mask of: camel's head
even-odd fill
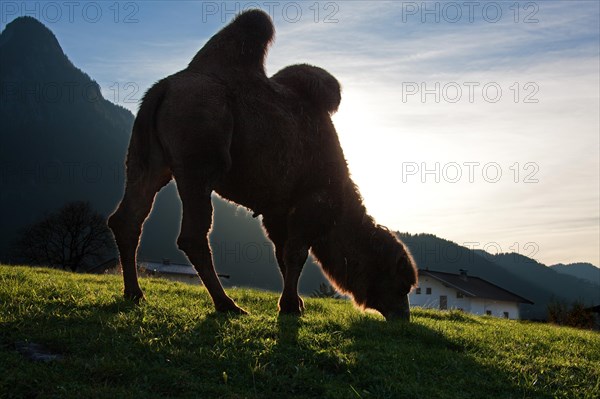
[[[377,310],[388,320],[409,320],[410,314],[408,294],[417,283],[417,273],[415,264],[409,252],[398,239],[385,229],[379,228],[374,234],[371,245],[376,254],[371,270],[375,273],[370,273],[370,282],[366,294],[365,307]]]

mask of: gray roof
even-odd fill
[[[143,260],[138,262],[140,268],[143,268],[150,272],[153,272],[158,274],[175,275],[194,277],[198,277],[197,272],[193,266],[189,264],[174,263],[167,260],[159,261],[151,261]],[[230,275],[218,273],[217,276],[226,279],[230,278]]]
[[[164,274],[172,274],[190,276],[197,276],[197,273],[193,266],[188,264],[170,263],[167,264],[163,262],[147,261],[140,261],[140,267],[142,267],[149,271]]]
[[[467,297],[482,298],[499,301],[515,302],[529,304],[534,304],[531,301],[478,277],[467,275],[466,276],[458,274],[425,270],[419,269],[419,276],[428,276],[438,281],[447,286],[455,289]]]

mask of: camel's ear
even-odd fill
[[[272,80],[291,89],[304,99],[318,108],[332,114],[337,111],[341,100],[341,88],[339,83],[333,76],[323,69],[313,66],[305,64],[299,64],[286,67],[273,76]]]

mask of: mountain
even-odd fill
[[[580,299],[584,301],[600,302],[600,287],[590,282],[587,282],[571,275],[560,273],[554,269],[525,256],[514,253],[504,253],[502,254],[490,255],[489,259],[520,276],[531,283],[544,287],[551,287],[562,296],[566,298]]]
[[[552,299],[561,299],[569,302],[580,301],[589,306],[600,304],[600,287],[597,285],[567,274],[560,273],[553,269],[532,259],[522,255],[514,253],[502,253],[504,254],[488,255],[487,258],[522,278],[534,287],[546,289],[552,293]]]
[[[98,84],[71,63],[51,31],[33,17],[20,17],[9,23],[0,35],[0,80],[2,87],[2,106],[0,110],[1,143],[0,150],[0,219],[3,227],[0,231],[0,252],[5,260],[8,247],[17,229],[34,221],[45,212],[52,211],[72,200],[89,200],[96,209],[106,214],[111,210],[122,190],[122,179],[119,175],[134,117],[128,110],[113,104],[102,97]]]
[[[597,267],[589,263],[572,263],[567,265],[563,264],[558,264],[549,266],[554,270],[560,273],[570,275],[594,284],[600,285],[600,268]]]

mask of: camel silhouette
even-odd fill
[[[331,116],[338,108],[341,98],[340,84],[324,69],[304,64],[286,67],[270,78],[265,75],[264,60],[274,34],[274,27],[268,15],[256,9],[241,14],[210,39],[185,69],[159,81],[146,92],[134,124],[126,161],[126,186],[124,198],[107,222],[115,235],[123,271],[125,296],[135,301],[143,298],[136,272],[136,253],[143,224],[151,210],[156,193],[174,177],[183,206],[182,226],[177,243],[193,264],[219,312],[246,313],[225,293],[214,268],[207,234],[212,224],[212,192],[262,215],[262,223],[275,248],[276,258],[285,284],[278,306],[281,313],[300,314],[305,307],[297,291],[298,280],[310,250],[316,258],[336,289],[351,296],[358,307],[375,309],[388,318],[409,318],[408,292],[418,282],[415,265],[406,247],[386,229],[376,224],[366,211],[357,188],[351,179]]]

